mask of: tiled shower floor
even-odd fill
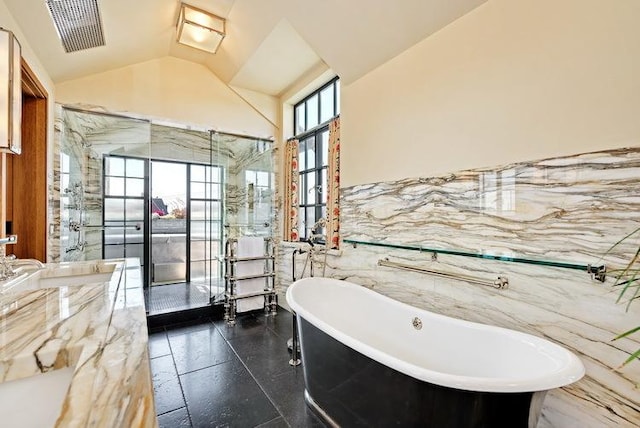
[[[303,398],[304,384],[302,366],[292,367],[288,364],[290,357],[285,343],[291,335],[292,315],[280,307],[275,317],[266,317],[260,313],[239,316],[235,327],[229,327],[222,321],[207,320],[196,325],[161,330],[150,333],[149,346],[155,396],[156,411],[160,427],[322,427],[326,426],[307,408]]]

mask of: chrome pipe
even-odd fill
[[[467,275],[449,272],[438,271],[405,264],[396,262],[389,261],[388,259],[382,259],[378,261],[378,266],[390,267],[437,276],[456,279],[476,284],[487,286],[498,289],[507,289],[509,284],[508,278],[499,275],[496,280],[492,281]]]

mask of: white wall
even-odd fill
[[[56,85],[56,101],[63,104],[86,104],[100,106],[112,112],[129,113],[211,128],[221,131],[240,133],[262,137],[270,137],[276,134],[274,125],[233,91],[204,66],[173,57],[164,57],[110,71],[99,73]]]
[[[492,0],[343,89],[342,91],[342,186],[419,176],[429,176],[464,169],[640,144],[640,2],[636,0]]]

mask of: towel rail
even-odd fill
[[[442,277],[457,279],[481,285],[489,286],[498,289],[504,289],[508,288],[509,283],[507,278],[503,276],[498,276],[498,278],[493,281],[462,274],[433,270],[391,261],[386,258],[378,261],[378,266],[390,267],[437,276]]]

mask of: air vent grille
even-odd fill
[[[97,0],[45,0],[64,48],[67,53],[73,52],[105,45],[104,37],[100,13],[98,7]]]

